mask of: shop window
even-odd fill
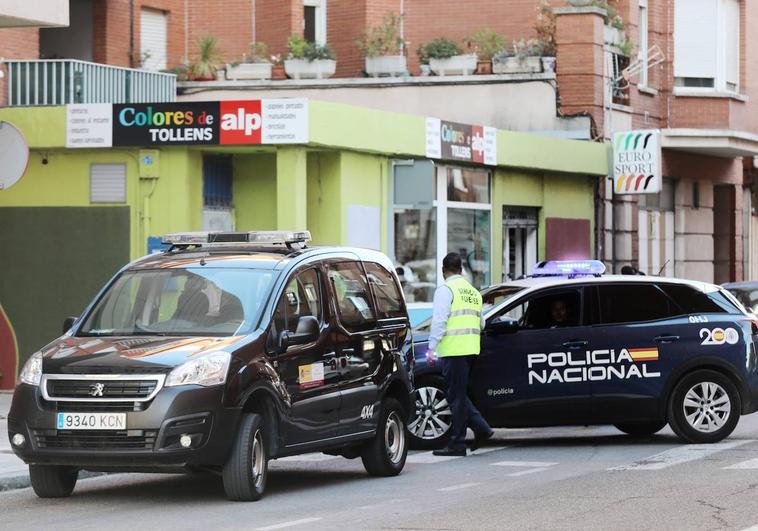
[[[90,203],[126,203],[126,164],[90,164]]]
[[[448,219],[448,234],[447,251],[460,253],[463,263],[464,275],[468,277],[474,286],[478,288],[491,284],[490,277],[490,252],[491,244],[490,211],[486,210],[481,210],[450,208],[447,213]]]
[[[490,185],[489,172],[481,170],[468,168],[447,168],[447,193],[448,201],[464,202],[471,203],[490,203]]]
[[[436,287],[437,274],[436,259],[436,246],[437,232],[436,209],[396,209],[394,215],[394,251],[397,267],[397,271],[407,302],[420,302],[431,301]]]

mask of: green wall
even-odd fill
[[[275,154],[256,154],[252,155],[236,154],[234,158],[234,167],[233,190],[236,224],[237,230],[271,230],[276,228],[276,181],[277,171]]]

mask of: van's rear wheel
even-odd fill
[[[366,470],[370,475],[379,476],[394,476],[399,474],[403,469],[407,455],[408,448],[404,418],[405,414],[399,402],[391,398],[386,398],[383,403],[376,434],[363,448],[361,455],[362,461]]]
[[[73,467],[54,465],[35,465],[33,464],[29,466],[30,479],[32,487],[37,496],[41,498],[58,498],[70,496],[75,487],[78,477],[78,469]]]
[[[223,484],[227,497],[234,501],[257,501],[262,497],[265,490],[267,476],[268,454],[264,443],[265,439],[263,417],[259,414],[248,413],[243,416],[237,434],[232,452],[222,471]]]
[[[730,435],[737,425],[741,412],[741,399],[735,384],[725,375],[716,371],[703,369],[688,374],[676,385],[670,399],[668,410],[669,423],[672,429],[680,438],[689,443],[715,443]]]
[[[637,422],[623,423],[614,425],[617,429],[629,435],[636,437],[641,437],[650,436],[656,433],[665,427],[667,423],[664,421]]]

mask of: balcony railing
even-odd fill
[[[8,101],[10,106],[59,105],[73,103],[118,103],[173,102],[176,96],[176,76],[172,74],[117,67],[82,61],[80,60],[54,60],[7,61],[8,73]]]

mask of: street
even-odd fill
[[[410,452],[404,472],[396,478],[380,479],[367,477],[360,462],[315,453],[271,462],[267,494],[258,503],[237,503],[226,501],[220,479],[214,476],[114,475],[80,480],[71,499],[39,500],[30,488],[0,493],[0,512],[4,529],[154,529],[159,528],[202,529],[504,529],[745,529],[758,524],[758,415],[745,416],[732,436],[716,445],[681,445],[668,428],[649,439],[633,439],[610,427],[576,427],[521,430],[499,430],[490,444],[465,458],[438,458],[427,452]]]

